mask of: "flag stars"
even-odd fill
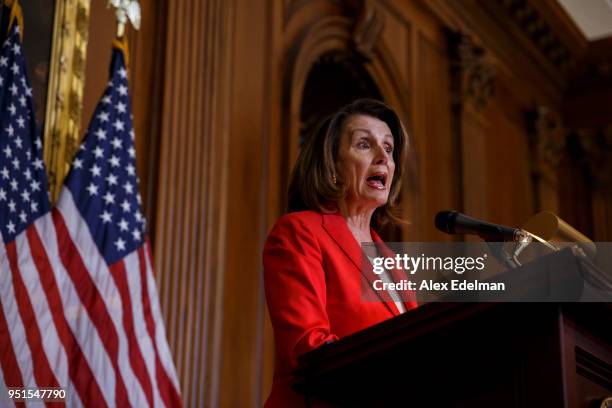
[[[92,176],[97,177],[99,177],[101,174],[101,168],[96,164],[94,164],[91,168],[90,170],[92,174]]]
[[[133,193],[133,186],[128,180],[123,186],[124,190],[125,188],[126,193],[131,194]]]
[[[124,219],[122,218],[118,224],[120,230],[123,231],[127,231],[128,229],[128,222]]]
[[[110,223],[112,220],[112,215],[110,212],[106,211],[104,211],[99,217],[101,218],[103,223]]]
[[[26,180],[31,180],[32,176],[31,171],[28,167],[24,172],[24,176],[26,177]]]
[[[123,67],[119,69],[118,72],[121,78],[127,78],[127,70]]]
[[[109,159],[110,166],[111,165],[113,167],[119,167],[120,163],[120,162],[119,158],[114,155]]]
[[[8,58],[4,56],[0,57],[0,66],[8,66]]]
[[[9,183],[11,186],[12,191],[17,191],[18,189],[18,184],[17,180],[14,179]]]
[[[16,121],[20,129],[25,127],[25,121],[23,117],[21,116],[19,116]]]
[[[8,230],[10,233],[14,233],[16,232],[15,228],[15,224],[10,221],[9,222],[7,225]]]
[[[95,133],[95,134],[99,141],[100,140],[105,140],[106,138],[106,131],[105,131],[101,128],[99,128]]]
[[[102,98],[101,102],[105,104],[111,104],[112,102],[111,97],[110,95],[106,95]]]
[[[106,178],[107,181],[109,185],[116,185],[117,183],[117,176],[116,176],[113,174],[109,174]]]
[[[6,201],[7,199],[7,195],[6,191],[0,188],[0,201]]]
[[[141,213],[139,212],[141,211],[137,211],[135,215],[136,220],[139,222],[143,222],[144,220],[144,219]]]
[[[94,156],[97,158],[102,158],[104,154],[104,150],[99,146],[97,146],[94,150]]]
[[[103,197],[103,198],[107,205],[112,203],[113,205],[115,202],[115,195],[111,193],[109,192],[111,191],[107,191],[107,192]]]
[[[12,160],[13,167],[17,170],[19,169],[19,165],[20,163],[18,159],[16,158],[14,158],[13,162]]]
[[[112,127],[113,126],[114,127],[116,131],[124,131],[124,122],[123,122],[118,119],[113,123]]]
[[[22,210],[19,215],[19,217],[22,223],[26,223],[27,221],[27,214]]]
[[[40,158],[36,158],[33,163],[33,164],[36,169],[41,169],[41,171],[44,167],[44,164],[42,160]]]
[[[121,84],[118,88],[118,90],[121,96],[122,95],[126,95],[127,93],[127,87],[125,85]]]
[[[30,205],[31,211],[33,213],[37,212],[38,210],[38,203],[36,201],[32,201]]]
[[[26,107],[26,103],[27,101],[24,95],[21,95],[19,99],[19,102],[22,107]]]
[[[90,193],[91,196],[97,195],[98,193],[98,188],[95,184],[91,183],[87,186],[86,190]]]
[[[10,123],[9,126],[5,129],[7,133],[10,136],[8,137],[12,137],[14,134],[14,129]]]
[[[24,82],[24,86],[26,90],[26,92],[25,90],[27,96],[30,97],[32,97],[33,93],[32,93],[33,91],[31,87],[27,87]],[[25,83],[25,78],[24,81]]]
[[[23,143],[22,139],[18,136],[17,136],[14,142],[17,147],[21,149],[22,147],[22,143]]]
[[[34,142],[35,145],[37,149],[42,149],[42,143],[40,138],[36,138]]]
[[[14,43],[12,49],[13,53],[16,55],[20,54],[21,52],[21,51],[20,47],[18,43]]]
[[[109,121],[109,113],[107,112],[101,111],[97,116],[98,119],[103,123]]]
[[[80,169],[82,169],[83,165],[83,160],[79,158],[76,158],[73,163],[73,168]]]
[[[11,106],[10,104],[8,108],[7,108],[10,113],[12,116],[16,114],[16,111],[17,109],[13,103],[11,103]]]
[[[19,73],[19,67],[17,63],[13,63],[12,68],[11,66],[11,71],[12,71],[14,75],[18,75]]]
[[[4,151],[6,157],[8,158],[12,157],[12,149],[7,145],[3,151]]]
[[[135,156],[135,150],[133,146],[132,146],[128,149],[128,153],[130,157],[134,158]]]
[[[120,139],[116,137],[111,141],[112,146],[116,149],[120,149],[122,147],[122,143]]]
[[[137,229],[135,228],[132,232],[133,239],[136,241],[142,240],[141,239],[141,232]]]
[[[116,107],[117,111],[120,113],[125,113],[126,111],[126,104],[119,102]]]
[[[114,242],[115,245],[118,251],[123,251],[125,250],[125,246],[126,242],[123,239],[119,238],[118,240]]]
[[[129,213],[131,211],[131,207],[129,201],[128,203],[127,199],[121,203],[121,207],[124,212],[128,212]]]
[[[0,171],[0,173],[5,180],[9,178],[9,171],[6,167],[2,167],[4,168]]]
[[[129,164],[126,168],[129,175],[134,176],[135,174],[135,167],[131,164]]]
[[[30,185],[32,192],[39,191],[40,191],[40,187],[41,183],[40,182],[36,180],[32,180],[32,183],[31,181]]]
[[[16,204],[12,199],[11,202],[10,200],[8,204],[9,208],[9,211],[12,212],[16,212]]]
[[[30,193],[26,190],[24,190],[21,194],[21,196],[24,202],[29,202],[30,200]]]

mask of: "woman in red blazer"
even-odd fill
[[[320,126],[319,130],[302,146],[289,186],[289,213],[280,218],[268,236],[263,255],[266,299],[274,331],[276,354],[275,370],[271,393],[265,407],[305,407],[305,400],[291,389],[298,356],[322,345],[397,315],[416,306],[416,302],[402,302],[395,294],[379,293],[380,302],[363,301],[363,282],[371,282],[374,277],[363,270],[360,242],[382,242],[373,228],[390,221],[400,221],[393,215],[399,194],[407,135],[396,113],[382,102],[362,98],[343,108]]]

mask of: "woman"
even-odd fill
[[[378,227],[390,221],[399,221],[393,214],[399,194],[407,135],[396,113],[389,106],[374,100],[360,99],[343,108],[320,126],[318,131],[303,146],[293,172],[289,190],[289,213],[279,219],[268,237],[263,254],[266,297],[275,337],[276,359],[272,390],[265,407],[294,407],[305,406],[304,399],[291,389],[292,373],[297,366],[297,357],[324,344],[395,316],[408,309],[417,307],[415,302],[403,302],[394,294],[393,301],[386,293],[381,302],[367,302],[362,299],[361,242],[382,242],[372,227]]]

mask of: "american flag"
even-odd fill
[[[26,386],[58,386],[67,388],[67,405],[72,406],[134,406],[181,406],[179,386],[164,330],[146,234],[146,224],[142,212],[135,166],[134,136],[124,55],[120,47],[114,47],[110,79],[104,94],[96,109],[83,142],[73,162],[56,207],[36,220],[34,214],[27,219],[32,225],[27,230],[15,228],[15,235],[2,234],[10,261],[11,242],[15,242],[15,260],[7,270],[3,260],[2,271],[14,271],[8,283],[1,282],[5,323],[0,328],[0,353],[3,345],[3,331],[8,332],[13,357],[2,359],[2,370],[5,385],[22,383]],[[41,212],[48,208],[46,196],[39,206]],[[17,211],[29,203],[22,196]],[[23,181],[18,192],[29,191]],[[31,167],[36,168],[36,156]],[[12,44],[19,38],[12,36]]]
[[[0,288],[0,386],[22,387],[39,383],[49,386],[59,386],[57,373],[52,369],[50,360],[58,359],[58,350],[53,350],[52,342],[56,341],[57,333],[45,330],[50,323],[44,290],[54,284],[48,279],[43,279],[38,268],[38,262],[44,262],[44,252],[38,258],[34,253],[41,237],[33,226],[33,222],[49,212],[50,207],[47,190],[47,185],[42,156],[42,144],[36,129],[32,99],[32,90],[27,79],[24,60],[19,35],[19,29],[16,24],[2,47],[0,57]],[[33,361],[41,362],[34,366]]]

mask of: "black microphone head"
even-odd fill
[[[456,217],[458,213],[457,211],[441,211],[436,214],[434,223],[436,228],[442,232],[450,234],[454,234],[454,225]]]

